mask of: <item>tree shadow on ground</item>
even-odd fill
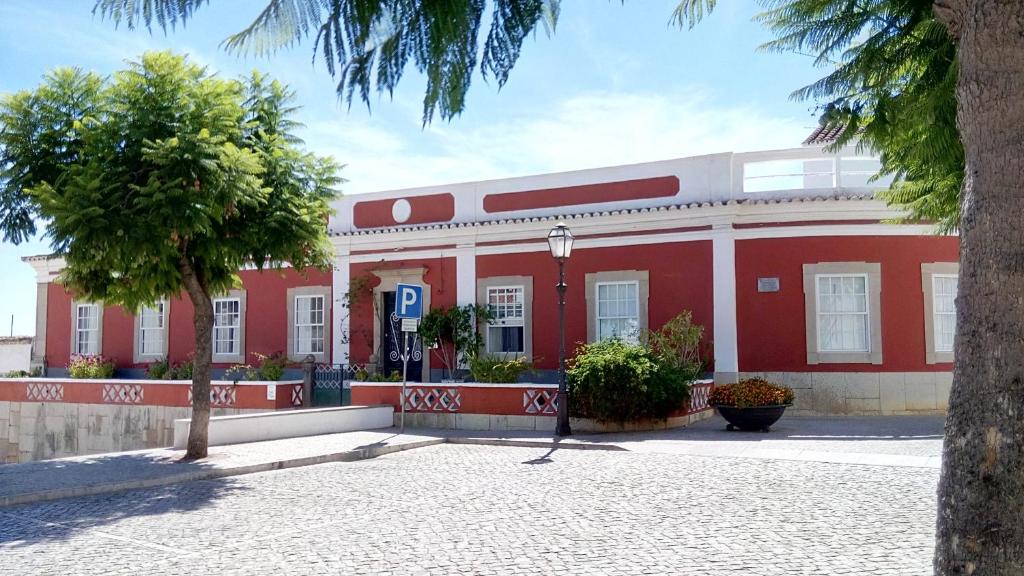
[[[79,531],[115,523],[126,518],[199,510],[212,505],[217,499],[248,489],[231,478],[209,480],[182,481],[164,485],[0,507],[0,550],[35,544],[40,542],[66,540]],[[100,485],[139,480],[154,481],[197,473],[213,465],[207,461],[181,461],[174,458],[157,458],[151,453],[129,453],[105,456],[44,461],[0,466],[0,497],[42,493],[68,488],[86,490]]]

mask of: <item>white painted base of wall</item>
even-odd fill
[[[891,415],[943,413],[947,410],[952,377],[951,372],[742,372],[741,377],[762,377],[769,381],[790,386],[795,392],[795,404],[786,414],[798,415]]]
[[[258,413],[235,416],[211,417],[209,425],[209,445],[214,446],[363,430],[386,428],[392,425],[393,406],[388,405],[374,406],[354,406]],[[187,443],[190,419],[179,419],[174,421],[174,449],[184,449]]]
[[[14,463],[62,457],[91,455],[171,446],[173,439],[173,423],[175,419],[190,417],[191,408],[162,406],[110,404],[88,404],[49,402],[14,402],[0,401],[0,463]],[[212,408],[212,415],[217,416],[261,412],[257,410],[226,408]]]
[[[554,432],[556,424],[556,416],[499,415],[428,412],[405,413],[405,427],[457,430],[484,431],[531,431]],[[672,417],[665,420],[621,424],[600,423],[590,419],[570,418],[570,427],[574,433],[598,433],[658,430],[682,427],[713,416],[714,410],[706,410],[701,412],[685,416]],[[401,413],[394,413],[394,426],[400,426]]]

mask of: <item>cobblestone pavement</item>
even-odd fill
[[[648,453],[441,445],[359,462],[330,464],[0,509],[0,574],[237,574],[242,575],[335,574],[929,574],[938,470],[931,469]]]

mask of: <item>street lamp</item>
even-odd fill
[[[549,233],[548,242],[552,257],[559,263],[559,282],[556,286],[559,298],[559,384],[557,398],[557,423],[555,432],[557,436],[567,436],[571,435],[568,413],[567,387],[565,369],[565,299],[566,287],[564,272],[565,262],[569,259],[573,244],[574,238],[570,230],[563,222],[559,222]]]

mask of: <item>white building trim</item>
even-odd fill
[[[719,226],[712,229],[713,279],[713,332],[715,367],[715,381],[724,383],[736,381],[739,370],[738,357],[735,246],[734,231],[731,226]]]

